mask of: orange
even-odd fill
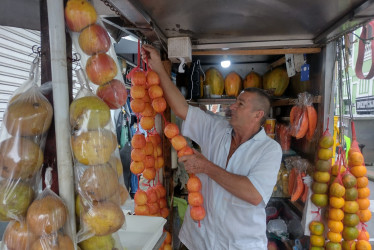
[[[331,185],[329,189],[329,192],[330,196],[341,197],[343,197],[345,193],[345,187],[342,185],[336,182],[332,184]]]
[[[357,240],[366,240],[368,241],[370,237],[369,233],[368,232],[368,231],[359,230],[359,234],[357,238]]]
[[[325,248],[323,247],[312,246],[311,245],[310,250],[325,250]]]
[[[326,194],[328,190],[328,184],[326,183],[322,183],[316,182],[314,181],[312,185],[312,189],[313,193],[318,194]]]
[[[368,209],[370,205],[370,200],[368,198],[365,198],[361,199],[357,199],[357,202],[359,206],[359,209],[362,210]]]
[[[355,201],[345,201],[344,208],[343,206],[343,211],[346,213],[356,213],[359,209],[358,203]]]
[[[362,188],[367,187],[368,183],[368,178],[365,176],[357,178],[357,188]]]
[[[312,194],[311,199],[312,203],[319,207],[324,207],[328,205],[328,198],[327,194]]]
[[[325,243],[325,238],[323,236],[317,235],[311,235],[310,238],[310,243],[312,246],[319,247],[323,247]]]
[[[351,168],[350,171],[356,178],[362,177],[366,175],[367,171],[366,167],[364,166],[355,166]]]
[[[358,198],[362,199],[365,198],[369,197],[370,195],[370,189],[367,187],[363,187],[365,188],[359,188],[358,191]]]
[[[325,183],[329,182],[330,178],[330,176],[329,172],[326,172],[316,171],[313,176],[314,180],[317,182],[321,183]]]
[[[330,149],[320,148],[318,151],[318,158],[322,160],[327,160],[331,159],[333,155],[333,151]]]
[[[345,200],[348,201],[353,201],[357,199],[358,197],[358,191],[354,186],[353,188],[349,188],[345,190]]]
[[[344,175],[342,181],[345,188],[351,188],[356,186],[357,182],[357,180],[355,176],[349,173],[348,173]]]
[[[323,148],[327,149],[333,146],[334,140],[332,136],[325,135],[321,137],[319,141],[319,145],[322,149]]]
[[[331,165],[331,161],[322,160],[318,160],[316,164],[316,171],[321,171],[325,172],[330,170]]]
[[[330,200],[330,206],[334,208],[342,208],[344,206],[345,200],[343,198],[339,197],[330,197],[329,202]]]
[[[170,232],[166,231],[166,237],[164,241],[166,244],[171,244],[172,238]]]
[[[339,233],[343,231],[343,223],[341,221],[329,220],[328,223],[328,227],[332,232]]]
[[[309,229],[311,233],[311,234],[319,236],[323,234],[324,232],[324,224],[322,222],[318,221],[311,221],[309,225]]]
[[[366,222],[370,220],[372,215],[370,210],[368,209],[364,209],[366,210],[359,210],[357,214],[358,214],[359,217],[361,222]]]
[[[327,242],[325,246],[325,249],[328,250],[341,250],[341,246],[340,243],[332,242]]]
[[[347,241],[343,240],[341,244],[342,245],[342,249],[345,250],[355,250],[356,248],[356,242],[354,241]]]
[[[332,242],[334,242],[339,243],[342,239],[342,235],[339,233],[337,233],[330,231],[327,234],[327,239],[331,241]]]
[[[364,163],[364,159],[362,154],[360,153],[362,152],[353,152],[349,154],[348,159],[349,166],[356,166],[360,165]]]
[[[359,250],[371,250],[371,246],[369,242],[364,240],[359,240],[356,244],[356,249]]]
[[[345,213],[343,221],[344,226],[348,226],[352,227],[357,226],[360,221],[359,216],[357,214],[349,213]]]
[[[342,209],[334,208],[330,208],[329,211],[329,219],[339,221],[343,220],[344,217],[344,213]]]
[[[342,235],[345,241],[346,239],[346,241],[355,240],[358,236],[358,229],[355,227],[344,227]]]
[[[346,170],[346,168],[344,166],[334,165],[331,167],[331,173],[332,175],[337,176],[338,174],[339,166],[340,168],[340,173],[343,174]]]

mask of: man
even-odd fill
[[[253,88],[246,89],[240,93],[235,103],[230,106],[231,118],[229,122],[224,119],[218,119],[195,107],[189,106],[183,96],[172,82],[164,69],[157,51],[151,45],[142,45],[142,56],[145,61],[147,57],[150,68],[159,74],[165,98],[170,107],[177,116],[184,120],[181,133],[199,144],[202,150],[202,155],[195,150],[193,155],[180,157],[179,161],[183,162],[187,172],[197,174],[202,183],[202,194],[204,198],[204,207],[206,211],[206,217],[199,224],[191,219],[188,208],[179,236],[181,242],[189,249],[205,249],[210,250],[225,249],[267,249],[265,205],[269,200],[276,181],[282,154],[280,145],[266,135],[262,126],[270,110],[270,99],[262,90]]]

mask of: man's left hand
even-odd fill
[[[210,165],[210,161],[204,157],[201,153],[194,149],[193,148],[194,154],[190,155],[187,155],[180,157],[178,161],[184,163],[184,166],[187,172],[190,173],[196,174],[200,173],[204,173],[206,172],[206,168]]]

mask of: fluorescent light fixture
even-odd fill
[[[227,68],[231,65],[231,61],[229,60],[225,60],[221,61],[221,67],[226,68]]]

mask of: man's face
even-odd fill
[[[257,111],[255,106],[254,105],[256,99],[256,95],[253,93],[242,91],[239,95],[235,103],[230,106],[231,114],[231,118],[230,123],[233,128],[247,126],[254,123],[257,124],[259,121],[258,116],[258,112],[260,111]]]

